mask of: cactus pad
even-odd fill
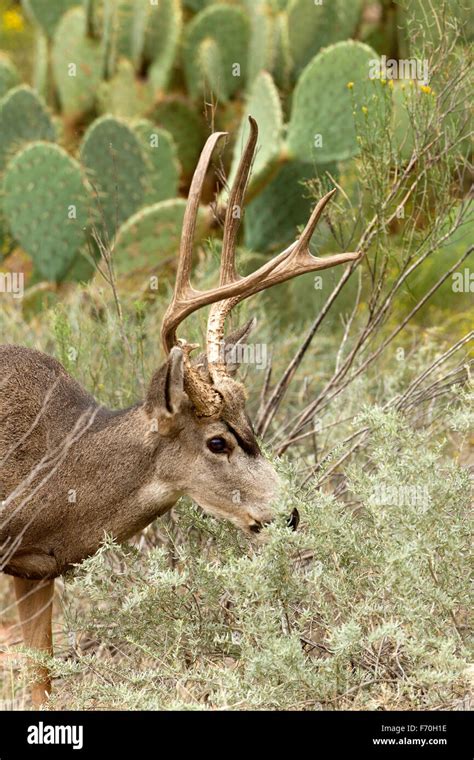
[[[101,112],[121,117],[136,117],[145,113],[152,105],[152,91],[148,82],[136,78],[132,63],[124,58],[118,60],[116,72],[111,79],[100,84],[97,94],[98,107]]]
[[[0,172],[4,167],[7,161],[24,143],[37,140],[54,141],[56,136],[55,128],[44,104],[32,89],[26,86],[20,86],[9,91],[0,102],[0,133],[2,137],[0,144]]]
[[[205,83],[209,84],[209,77],[220,82],[219,91],[231,96],[245,85],[250,28],[248,18],[242,9],[231,6],[211,5],[196,16],[187,27],[185,36],[183,54],[185,72],[189,92],[193,98],[199,97],[205,90]],[[220,71],[203,70],[203,56],[200,49],[203,44],[208,45],[209,40],[213,40],[219,49]]]
[[[85,113],[94,107],[97,89],[102,79],[103,59],[103,53],[99,42],[86,36],[86,17],[82,8],[74,8],[64,15],[58,25],[55,33],[52,54],[52,66],[63,113],[69,116]]]
[[[4,96],[9,90],[18,85],[19,81],[19,76],[16,68],[8,57],[4,54],[0,54],[0,98],[3,98]]]
[[[4,180],[4,209],[6,218],[13,234],[25,251],[32,257],[37,273],[46,280],[59,281],[64,277],[85,239],[84,228],[87,224],[89,199],[79,164],[58,146],[38,141],[27,146],[13,157],[6,169]]]
[[[114,236],[116,229],[142,205],[145,192],[147,168],[139,140],[126,123],[110,116],[103,116],[94,122],[87,130],[81,148],[81,159],[88,172],[93,187],[98,193],[98,205],[101,219],[110,237]]]
[[[182,28],[182,13],[179,0],[161,0],[158,5],[151,5],[146,32],[144,54],[146,59],[152,62],[148,72],[151,85],[154,91],[160,91],[167,87],[177,50]]]
[[[147,165],[147,184],[144,201],[148,206],[177,196],[179,183],[180,168],[177,156],[177,151],[172,136],[167,131],[157,127],[151,122],[147,120],[140,120],[133,126],[133,130],[139,139]]]
[[[52,38],[56,28],[60,20],[65,13],[74,6],[78,5],[77,0],[22,0],[22,3],[28,16],[43,29],[48,38]]]
[[[253,166],[251,183],[249,191],[269,172],[280,154],[283,119],[279,95],[271,76],[266,72],[262,71],[254,81],[245,106],[244,117],[238,132],[236,140],[233,160],[229,176],[229,184],[231,184],[236,172],[241,153],[245,145],[249,132],[248,115],[254,116],[259,127],[259,134],[256,154]]]
[[[177,147],[178,157],[184,174],[188,178],[193,172],[200,154],[206,135],[204,124],[196,112],[184,101],[177,98],[171,98],[161,101],[155,108],[153,114],[154,121],[168,131],[172,136]]]
[[[359,42],[347,41],[330,46],[319,53],[304,70],[295,89],[288,132],[288,148],[292,156],[306,162],[324,163],[335,160],[344,160],[356,154],[358,149],[354,125],[353,112],[354,104],[359,105],[365,102],[369,92],[373,93],[369,80],[369,63],[378,58],[377,54],[368,46]],[[351,82],[351,90],[347,87]]]
[[[291,0],[288,6],[288,27],[290,51],[295,69],[295,74],[299,74],[320,49],[336,42],[344,40],[352,36],[357,24],[361,9],[361,0],[333,0],[316,5],[312,0]]]
[[[171,199],[147,207],[141,210],[124,223],[118,233],[114,249],[114,264],[116,272],[120,275],[139,269],[146,270],[152,269],[164,264],[170,259],[175,260],[178,252],[186,203],[185,199]],[[203,208],[199,210],[196,232],[196,241],[203,237],[209,227],[210,219]]]
[[[298,227],[306,223],[315,204],[314,200],[310,198],[308,192],[303,183],[328,169],[333,177],[336,170],[335,165],[321,166],[316,170],[314,166],[297,161],[292,161],[282,166],[276,175],[257,197],[248,204],[245,215],[245,246],[255,251],[264,252],[289,245],[296,237],[298,233]]]

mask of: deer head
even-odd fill
[[[243,386],[233,378],[235,364],[230,365],[228,359],[233,347],[244,341],[253,326],[253,321],[225,340],[224,331],[226,318],[239,302],[260,291],[304,273],[335,266],[358,258],[359,253],[345,253],[321,259],[310,255],[309,246],[312,235],[326,205],[335,191],[331,191],[318,202],[299,240],[245,278],[237,273],[235,257],[238,234],[242,207],[258,136],[258,128],[254,119],[250,117],[250,133],[229,195],[224,225],[220,281],[218,287],[205,291],[196,290],[191,284],[192,253],[197,214],[205,177],[214,148],[227,133],[214,133],[209,137],[200,157],[191,185],[183,226],[174,294],[163,320],[161,334],[163,347],[168,357],[166,364],[155,374],[149,390],[145,409],[151,420],[156,420],[156,430],[172,444],[177,464],[182,457],[184,480],[181,486],[206,512],[229,520],[247,532],[258,533],[273,517],[271,504],[278,492],[278,478],[273,467],[260,450],[245,408],[246,395]],[[175,331],[187,316],[211,304],[207,327],[206,352],[194,362],[189,355],[197,347],[178,337]],[[299,518],[295,512],[289,518],[289,525],[295,528]]]

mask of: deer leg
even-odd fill
[[[52,608],[54,589],[54,580],[45,580],[37,581],[14,577],[14,583],[17,603],[25,646],[52,655]],[[51,681],[49,672],[47,668],[34,665],[34,682],[32,688],[32,701],[34,707],[39,707],[47,698],[51,690]]]

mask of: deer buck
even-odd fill
[[[233,378],[236,367],[225,362],[229,349],[245,340],[253,325],[252,321],[224,340],[224,322],[235,305],[258,292],[299,275],[353,261],[359,253],[345,253],[319,259],[309,253],[309,242],[323,211],[335,191],[331,191],[318,202],[302,234],[291,246],[244,278],[236,272],[235,255],[241,215],[232,212],[242,207],[258,136],[257,124],[250,116],[250,132],[229,196],[224,224],[220,284],[207,292],[194,289],[190,281],[194,232],[203,184],[215,145],[228,133],[214,133],[208,138],[195,171],[184,217],[174,295],[163,319],[161,336],[166,359],[152,377],[145,400],[128,409],[114,412],[100,405],[66,371],[58,361],[40,352],[15,345],[0,346],[0,570],[13,576],[24,642],[28,648],[52,654],[52,604],[55,578],[97,551],[106,533],[122,543],[169,510],[186,493],[207,513],[228,520],[252,535],[272,520],[272,504],[278,492],[278,478],[270,462],[262,455],[246,412],[244,387]],[[189,355],[196,346],[176,337],[176,330],[187,316],[210,304],[206,354],[193,362]],[[45,667],[34,666],[33,706],[39,706],[50,692],[50,677]],[[289,527],[296,528],[298,515],[294,513],[288,518]]]

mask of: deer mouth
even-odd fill
[[[300,518],[298,510],[295,507],[292,512],[286,521],[286,525],[294,531],[296,531],[300,521]],[[265,526],[270,524],[270,522],[265,522],[255,521],[249,528],[250,532],[255,534],[259,534]]]
[[[296,531],[298,527],[300,520],[299,512],[295,507],[287,520],[287,526],[291,528],[294,531]]]

